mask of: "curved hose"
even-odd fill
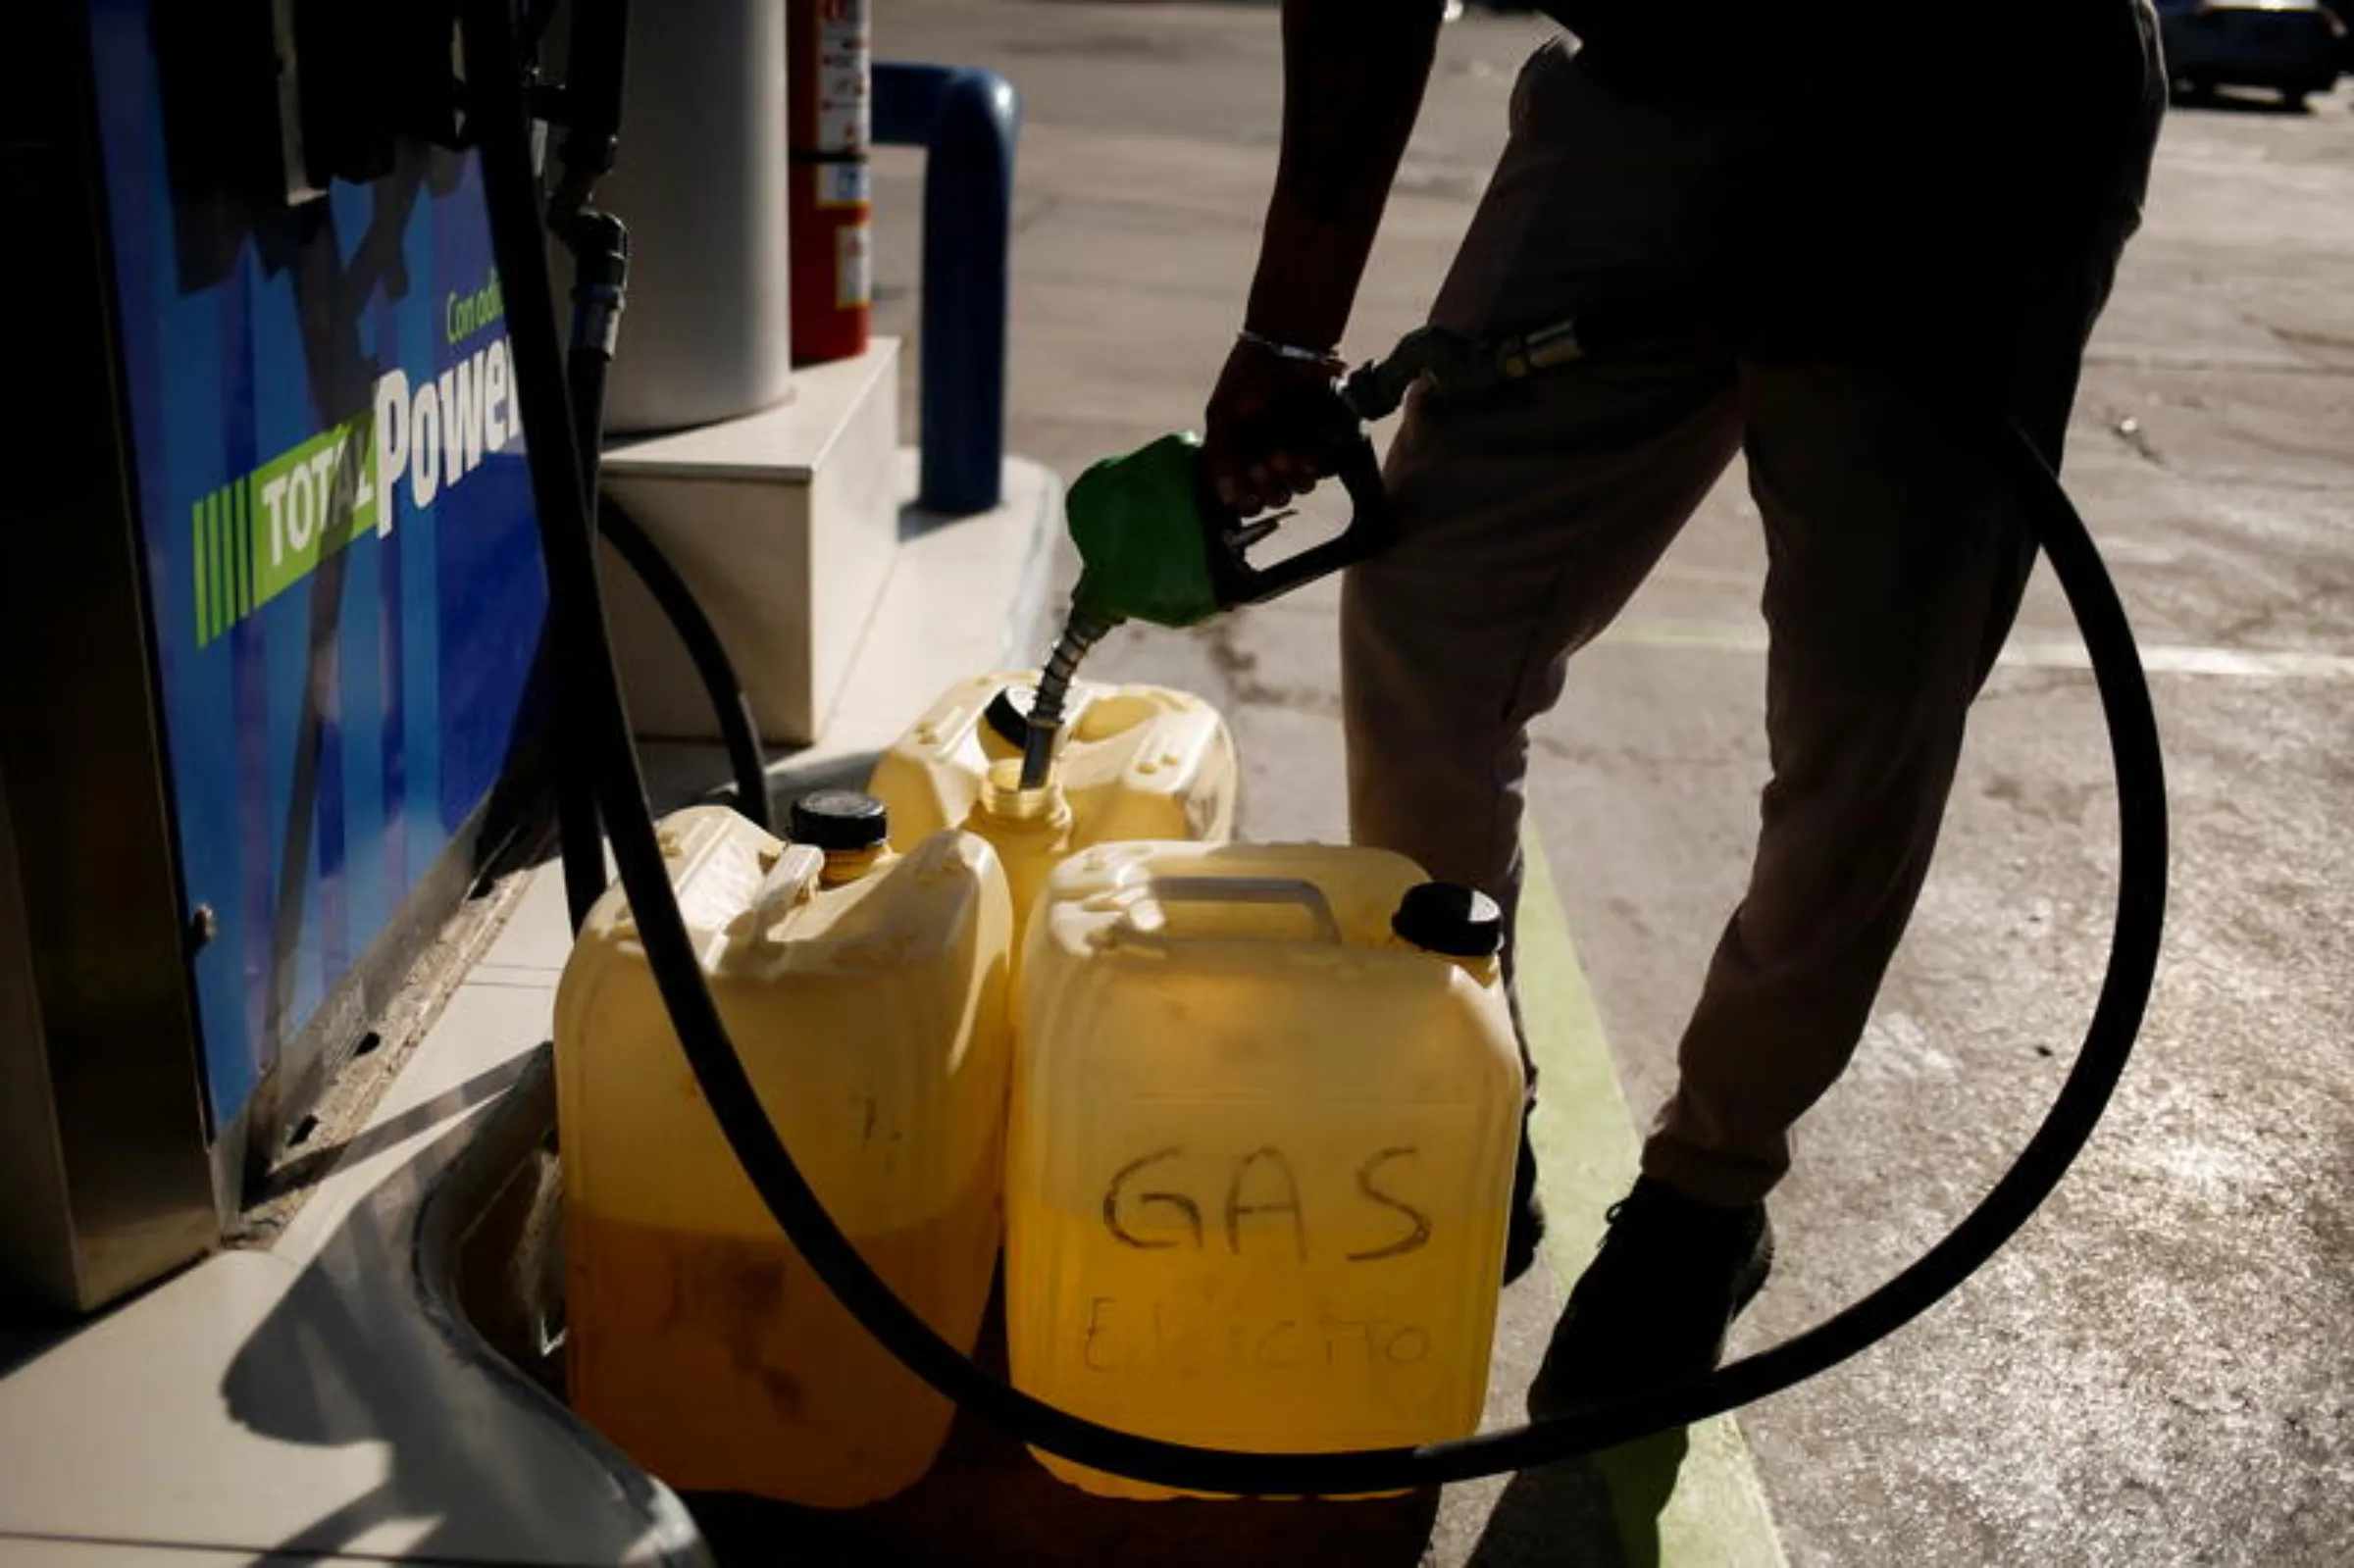
[[[687,582],[628,509],[609,492],[599,496],[596,517],[598,531],[647,590],[670,623],[689,655],[711,705],[733,776],[737,811],[764,831],[772,831],[765,758],[747,696],[723,642]]]
[[[595,511],[594,527],[647,590],[685,647],[710,704],[733,776],[737,811],[762,831],[772,831],[765,757],[748,700],[732,659],[691,587],[635,517],[610,494],[602,494]],[[577,932],[605,888],[602,830],[592,782],[578,768],[558,767],[560,848],[572,927]],[[573,396],[585,427],[593,430],[590,399],[598,390],[583,390],[582,377],[573,377]],[[572,731],[570,711],[560,709],[559,733]],[[560,687],[568,677],[559,672],[559,703],[575,700]]]
[[[583,174],[567,159],[565,177],[551,204],[551,227],[559,230],[576,263],[574,340],[564,362],[571,425],[589,527],[611,543],[646,589],[681,640],[710,702],[734,777],[737,810],[764,832],[771,828],[765,760],[747,698],[727,650],[692,591],[636,519],[600,486],[605,390],[628,272],[629,242],[626,228],[612,215],[581,209],[594,181],[594,171]],[[605,889],[604,841],[593,783],[582,769],[559,764],[557,775],[560,849],[571,928],[577,933]],[[571,682],[558,672],[558,734],[569,737],[585,733],[587,725]],[[603,26],[627,28],[621,6],[600,11]],[[597,55],[575,37],[575,62]],[[597,75],[600,81],[618,81],[618,64]],[[610,166],[610,136],[605,137],[597,161]]]
[[[756,1191],[815,1272],[878,1340],[940,1392],[1027,1442],[1080,1463],[1178,1489],[1239,1493],[1344,1494],[1408,1489],[1557,1462],[1723,1412],[1790,1387],[1864,1349],[1925,1311],[1994,1254],[2051,1192],[2100,1118],[2128,1059],[2158,960],[2168,853],[2164,781],[2155,720],[2130,630],[2089,535],[2054,477],[2015,429],[1983,420],[1970,432],[2016,484],[2084,633],[2107,718],[2120,797],[2121,874],[2109,965],[2080,1054],[2047,1116],[2013,1168],[1944,1241],[1866,1298],[1800,1337],[1682,1388],[1619,1401],[1573,1417],[1439,1443],[1316,1454],[1245,1453],[1169,1442],[1101,1426],[1036,1399],[980,1369],[895,1295],[833,1222],[766,1117],[717,1012],[675,900],[650,819],[598,606],[593,555],[547,285],[541,269],[519,59],[501,0],[466,0],[466,43],[484,125],[482,159],[496,253],[510,299],[517,391],[533,433],[528,452],[550,582],[551,613],[590,731],[577,738],[594,772],[618,865],[655,980],[698,1085]]]
[[[578,933],[606,887],[604,844],[596,785],[575,758],[558,755],[555,781],[559,822],[559,850],[571,928]],[[567,425],[578,460],[587,465],[582,488],[588,511],[584,521],[585,531],[595,529],[596,469],[602,445],[601,411],[607,356],[599,352],[575,352],[563,361],[563,378],[571,395]],[[560,744],[568,745],[595,722],[584,703],[583,685],[566,667],[570,654],[560,636],[557,645],[556,690],[557,733]],[[597,614],[602,619],[601,594]]]

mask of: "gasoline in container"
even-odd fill
[[[997,852],[1007,879],[1013,912],[1012,942],[1017,990],[1020,961],[1028,926],[1052,871],[1075,849],[1074,815],[1059,780],[1051,775],[1042,787],[1024,789],[1021,783],[1022,762],[1018,759],[993,760],[972,807],[961,826],[963,831],[987,840]]]
[[[1445,1440],[1473,1432],[1483,1406],[1524,1084],[1497,959],[1502,924],[1492,900],[1426,881],[1410,861],[1373,849],[1147,844],[1098,846],[1067,861],[1052,875],[1027,939],[1008,1147],[1006,1293],[1011,1373],[1020,1389],[1097,1421],[1155,1437],[1227,1449],[1310,1452]],[[1101,1494],[1151,1498],[1167,1492],[1040,1455],[1058,1476]]]
[[[689,808],[661,825],[668,869],[713,994],[766,1111],[832,1216],[890,1286],[951,1343],[974,1345],[997,1261],[1009,1042],[1006,996],[1011,913],[1002,870],[985,841],[950,832],[892,854],[879,803],[840,791],[796,804],[791,844],[777,840],[723,808]],[[736,1162],[683,1057],[620,888],[596,904],[558,988],[555,1046],[565,1200],[569,1392],[577,1409],[653,1474],[681,1489],[743,1492],[822,1507],[850,1507],[896,1494],[925,1474],[945,1439],[952,1410],[859,1328],[783,1236]]]
[[[1079,681],[1073,685],[1053,772],[1070,815],[1072,846],[1144,839],[1223,842],[1232,833],[1239,772],[1234,741],[1216,709],[1190,693],[1148,685],[1114,686]],[[1002,673],[972,678],[948,689],[880,759],[867,787],[889,807],[895,841],[902,845],[966,821],[981,798],[992,765],[1021,756],[1036,676]]]

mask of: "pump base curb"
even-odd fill
[[[603,485],[629,510],[689,585],[735,664],[763,741],[804,744],[818,738],[861,649],[859,635],[894,571],[915,486],[893,464],[898,441],[898,339],[885,337],[854,358],[798,371],[788,399],[745,416],[670,433],[614,440],[602,454]],[[641,735],[694,740],[717,736],[710,702],[669,623],[608,544],[601,563],[608,618],[634,725]]]
[[[781,821],[792,798],[815,788],[862,785],[874,762],[948,684],[974,673],[1033,665],[1043,650],[1032,644],[1046,618],[1064,489],[1059,475],[1033,460],[1009,456],[1002,466],[1003,500],[987,513],[946,518],[915,505],[918,454],[904,446],[898,452],[899,539],[870,614],[857,629],[847,673],[813,744],[772,752],[768,769],[774,819]],[[688,798],[727,775],[717,741],[650,739],[640,727],[640,752],[649,786],[658,797]]]

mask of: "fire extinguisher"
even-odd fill
[[[795,364],[821,363],[855,356],[867,348],[871,317],[871,83],[868,0],[790,0],[789,83],[791,341]]]

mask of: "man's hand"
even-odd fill
[[[1430,75],[1443,10],[1442,0],[1283,0],[1284,110],[1281,152],[1244,324],[1268,338],[1320,351],[1337,343],[1348,319],[1387,199]],[[1283,505],[1328,472],[1334,415],[1330,385],[1338,366],[1292,359],[1245,341],[1231,354],[1207,407],[1204,463],[1219,497],[1243,516]]]
[[[1228,358],[1205,410],[1204,468],[1219,499],[1242,518],[1279,507],[1309,491],[1329,472],[1334,368],[1311,362],[1288,359],[1247,343],[1238,343]]]

